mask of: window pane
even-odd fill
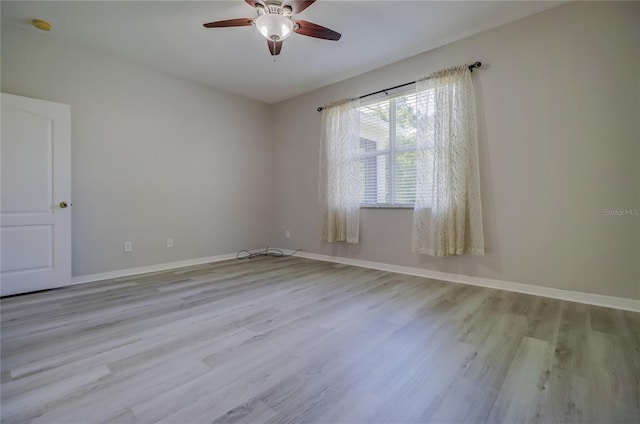
[[[361,194],[361,201],[365,204],[401,204],[412,205],[415,201],[416,161],[416,95],[412,92],[401,96],[389,97],[375,103],[361,106],[360,111],[360,175],[362,183]]]
[[[416,178],[416,151],[407,151],[396,155],[396,202],[400,204],[411,204],[415,202]]]
[[[391,198],[389,190],[391,177],[389,156],[382,154],[361,159],[360,164],[361,194],[361,202],[370,204],[381,203],[389,203]]]
[[[360,146],[360,153],[380,151],[389,149],[389,114],[390,110],[388,101],[367,105],[360,108],[360,135],[361,139]]]
[[[416,144],[416,98],[415,94],[398,97],[396,100],[396,139],[395,146],[400,149],[405,148],[415,148]]]

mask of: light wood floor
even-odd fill
[[[488,422],[591,422],[596,423],[639,422],[640,314],[305,259],[293,257],[231,261],[2,299],[1,421],[8,423],[152,423],[215,423]]]

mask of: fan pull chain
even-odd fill
[[[276,42],[275,40],[271,40],[273,41],[273,51],[276,52]],[[273,57],[274,68],[275,67],[276,61],[277,56],[275,54]]]

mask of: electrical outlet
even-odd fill
[[[173,238],[167,238],[167,244],[166,242],[167,248],[172,248],[174,244],[174,242]]]
[[[290,238],[290,230],[286,230],[285,232],[285,236],[286,238]]]
[[[126,253],[128,253],[132,252],[133,248],[132,243],[131,241],[125,241],[124,244],[124,252]]]

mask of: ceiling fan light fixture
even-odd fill
[[[274,41],[281,41],[287,38],[293,31],[293,22],[289,18],[279,14],[265,14],[258,17],[255,21],[256,27],[259,31],[267,40]]]

